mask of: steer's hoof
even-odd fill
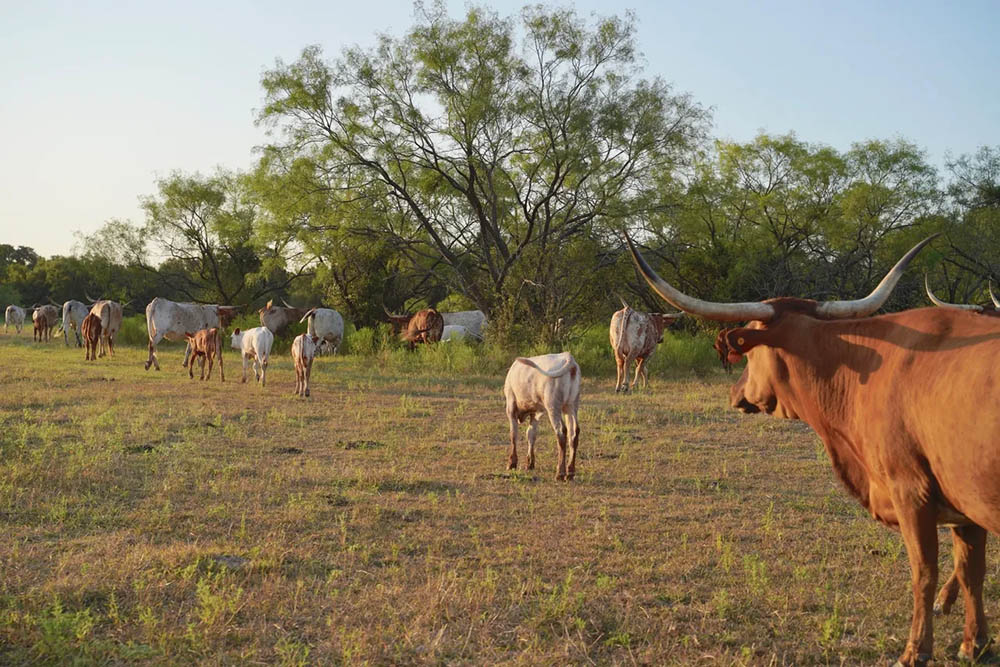
[[[906,654],[894,663],[893,663],[892,667],[927,667],[928,663],[932,660],[932,656],[928,654],[918,654],[915,659],[911,661],[906,659]]]
[[[974,646],[970,649],[963,644],[960,648],[957,655],[959,660],[973,662],[980,664],[997,664],[997,656],[991,651],[992,644],[992,640],[977,641]]]
[[[144,368],[147,372],[149,369],[151,364],[148,362],[147,361],[144,365]]]

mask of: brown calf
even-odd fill
[[[196,333],[185,333],[185,337],[188,343],[191,354],[189,365],[189,377],[193,380],[193,369],[196,359],[200,361],[201,373],[201,380],[205,380],[205,363],[208,362],[208,379],[210,380],[213,368],[214,358],[218,359],[220,370],[221,381],[224,382],[224,376],[220,330],[214,327],[200,330]]]
[[[92,313],[88,313],[81,325],[81,332],[85,348],[85,360],[97,360],[98,351],[102,330],[101,319],[96,315]]]

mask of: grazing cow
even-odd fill
[[[261,324],[273,333],[279,335],[285,331],[291,324],[302,320],[310,309],[293,307],[284,301],[286,307],[273,306],[273,301],[268,301],[264,308],[259,309],[259,316]]]
[[[81,328],[83,321],[90,311],[90,306],[76,300],[67,300],[62,307],[62,329],[64,336],[64,341],[67,346],[69,345],[68,333],[71,328],[74,332],[78,347],[82,346],[81,332]]]
[[[20,335],[26,315],[25,309],[15,305],[10,305],[6,308],[5,315],[5,334],[8,333],[8,326],[14,326],[16,333]]]
[[[416,314],[399,316],[386,312],[393,327],[394,332],[407,342],[410,350],[414,349],[416,343],[438,342],[441,338],[444,326],[443,317],[433,308],[419,310]]]
[[[533,469],[535,461],[535,440],[537,435],[538,413],[546,412],[556,434],[559,449],[556,473],[556,480],[572,480],[575,475],[575,460],[579,442],[578,414],[581,379],[580,367],[569,352],[524,358],[519,356],[511,366],[505,379],[504,390],[506,412],[510,426],[510,449],[507,469],[512,470],[518,468],[517,445],[519,424],[529,417],[529,426],[527,430],[528,454],[526,469]]]
[[[32,316],[34,326],[33,341],[35,338],[39,342],[51,340],[52,333],[56,326],[59,315],[58,307],[47,304],[35,307]]]
[[[613,314],[610,325],[609,336],[616,363],[617,373],[615,392],[623,391],[627,393],[631,387],[628,378],[631,362],[636,361],[635,376],[631,384],[637,385],[641,374],[644,390],[648,383],[646,364],[655,351],[656,347],[663,339],[663,331],[684,314],[645,313],[631,309],[623,300],[623,308]]]
[[[85,347],[85,360],[96,360],[101,336],[101,321],[99,317],[92,313],[87,313],[82,322],[80,329]]]
[[[732,406],[746,413],[764,413],[807,422],[822,439],[837,476],[874,518],[901,532],[909,556],[913,586],[913,619],[907,644],[898,665],[925,664],[933,651],[932,612],[937,574],[938,526],[950,526],[954,542],[955,577],[964,594],[966,617],[959,657],[974,660],[990,642],[982,602],[987,531],[1000,533],[1000,447],[996,435],[1000,428],[1000,411],[993,409],[970,411],[996,392],[996,369],[987,361],[1000,355],[1000,321],[972,312],[943,308],[925,308],[866,318],[884,303],[908,263],[930,238],[913,247],[865,299],[818,303],[794,297],[728,305],[706,302],[681,293],[656,275],[627,238],[636,265],[661,297],[684,311],[718,321],[751,322],[748,326],[724,330],[718,336],[732,363],[746,356],[747,366],[731,392]],[[938,600],[947,599],[949,581]]]
[[[441,342],[448,342],[454,340],[471,340],[480,341],[483,339],[476,335],[462,325],[446,324],[443,328],[441,338]]]
[[[461,311],[449,313],[441,313],[444,326],[457,325],[464,327],[471,335],[481,340],[483,337],[483,331],[486,325],[487,321],[485,314],[480,310],[473,310],[471,311]]]
[[[122,304],[109,300],[98,300],[92,307],[90,312],[100,317],[102,328],[99,357],[103,357],[106,353],[113,357],[113,348],[114,340],[121,327],[123,316]]]
[[[213,368],[214,359],[218,359],[220,370],[221,382],[224,382],[224,372],[222,351],[223,349],[220,328],[215,327],[208,329],[203,329],[193,334],[189,332],[185,334],[191,354],[188,365],[190,378],[193,379],[193,368],[196,361],[200,361],[201,375],[200,380],[205,380],[205,365],[207,359],[208,367],[208,379],[210,380]]]
[[[235,317],[238,311],[238,307],[203,304],[180,303],[157,297],[146,306],[146,318],[149,340],[148,347],[149,355],[144,367],[147,371],[153,364],[156,370],[160,370],[155,346],[164,339],[175,341],[184,340],[187,332],[198,331],[215,327],[225,329]],[[191,349],[188,344],[183,363],[184,368],[188,366]]]
[[[319,339],[316,335],[301,334],[294,339],[291,350],[296,376],[296,382],[295,395],[310,397],[310,390],[309,386],[313,361],[317,352]]]
[[[325,348],[335,354],[342,342],[344,333],[344,324],[343,317],[336,310],[325,308],[312,308],[301,318],[300,322],[307,321],[307,333],[311,336],[316,336],[319,340],[319,349],[317,353]]]
[[[274,339],[273,333],[265,327],[256,327],[242,332],[238,327],[231,336],[231,347],[241,351],[243,371],[242,382],[246,382],[248,361],[252,360],[256,379],[262,386],[266,386],[266,372]]]
[[[988,291],[993,305],[959,304],[949,303],[942,301],[935,296],[930,288],[927,275],[925,273],[925,290],[930,300],[936,305],[940,307],[972,311],[986,315],[996,317],[1000,317],[1000,301],[993,292],[991,283],[988,284]]]

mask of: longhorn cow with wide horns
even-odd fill
[[[722,322],[750,322],[719,334],[720,345],[731,362],[746,357],[748,365],[730,394],[733,407],[749,413],[760,412],[807,422],[822,439],[839,480],[874,518],[902,533],[912,572],[913,612],[909,638],[897,665],[918,665],[930,661],[933,651],[932,612],[938,572],[938,526],[952,528],[955,573],[940,593],[943,599],[957,580],[965,598],[965,627],[959,654],[963,659],[978,659],[991,641],[982,603],[987,531],[1000,534],[1000,442],[1000,409],[979,410],[973,420],[969,410],[994,393],[998,378],[992,359],[1000,355],[1000,320],[974,312],[947,308],[922,308],[867,318],[884,304],[908,263],[933,237],[916,244],[889,272],[869,296],[857,300],[821,302],[795,298],[776,298],[760,302],[725,304],[708,302],[683,294],[658,276],[626,238],[639,271],[662,298],[686,312]]]

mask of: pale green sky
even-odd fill
[[[261,104],[260,73],[278,58],[293,61],[305,45],[319,43],[331,58],[346,44],[370,44],[378,31],[401,35],[414,21],[410,0],[353,3],[292,1],[284,2],[15,2],[0,0],[0,243],[32,246],[42,255],[69,254],[75,230],[90,234],[109,218],[142,219],[137,197],[154,193],[154,179],[173,170],[211,172],[217,165],[244,170],[253,162],[252,147],[265,139],[253,123],[254,109]],[[903,137],[927,150],[932,164],[942,164],[945,152],[968,153],[983,145],[1000,146],[1000,40],[1000,2],[985,0],[954,2],[691,2],[571,3],[584,15],[635,10],[649,75],[659,75],[714,110],[715,136],[744,141],[762,129],[773,133],[796,132],[801,139],[847,149],[854,140]],[[487,2],[502,14],[515,13],[525,3]],[[450,1],[454,16],[460,15],[466,3]]]

